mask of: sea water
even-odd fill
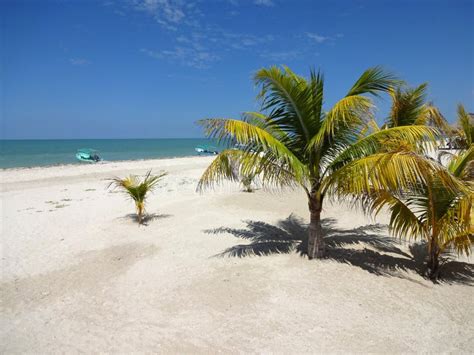
[[[69,164],[88,164],[79,162],[75,156],[78,149],[87,148],[98,150],[101,158],[105,161],[111,161],[134,160],[194,156],[198,153],[193,149],[198,145],[217,145],[207,139],[83,139],[77,140],[0,140],[0,168],[30,167]]]

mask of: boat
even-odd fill
[[[203,145],[199,145],[195,147],[195,150],[199,155],[204,154],[216,155],[219,154],[219,153],[216,147]]]
[[[252,147],[248,144],[245,144],[237,143],[230,149],[235,150],[244,151],[252,153],[255,153],[255,150],[251,148]]]
[[[92,149],[88,148],[81,148],[83,149],[78,149],[76,156],[77,159],[82,162],[92,163],[96,163],[100,161],[101,161],[101,159],[99,155],[97,150]]]

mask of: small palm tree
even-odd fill
[[[130,175],[124,179],[118,178],[113,178],[109,186],[120,189],[130,197],[135,203],[136,210],[138,223],[141,224],[143,219],[143,216],[145,212],[145,205],[147,194],[153,191],[156,187],[158,183],[168,172],[163,172],[158,175],[151,175],[151,170],[149,170],[142,181],[138,176],[134,175]]]
[[[233,180],[237,181],[238,180],[242,185],[244,189],[244,192],[248,192],[249,193],[253,192],[252,183],[254,182],[255,176],[252,172],[244,173],[240,171],[240,162],[236,159],[232,159],[232,158],[227,162],[229,163],[230,179]]]
[[[254,176],[251,174],[250,174],[243,176],[241,179],[241,184],[243,185],[245,193],[246,192],[253,192],[252,184],[254,179]]]
[[[394,190],[405,187],[421,178],[424,173],[419,162],[425,162],[424,166],[436,166],[411,150],[423,150],[425,146],[416,143],[427,140],[435,141],[437,131],[424,125],[413,125],[389,128],[366,135],[366,128],[372,117],[372,101],[365,95],[377,95],[390,90],[399,81],[378,67],[367,69],[350,89],[346,95],[327,111],[323,109],[324,93],[324,79],[321,73],[311,71],[309,79],[298,76],[287,67],[262,69],[255,74],[255,83],[262,87],[258,97],[262,102],[262,112],[245,113],[243,120],[227,119],[210,119],[199,121],[209,136],[229,145],[237,142],[240,149],[228,149],[221,152],[202,175],[198,186],[199,190],[225,179],[237,181],[232,162],[238,161],[241,175],[252,174],[259,177],[263,184],[282,186],[302,186],[308,198],[310,220],[307,253],[309,258],[322,258],[325,253],[321,216],[324,201],[329,197],[367,194],[375,188]],[[383,147],[393,147],[390,151],[381,151]],[[402,140],[408,144],[397,144]]]
[[[447,167],[448,173],[441,179],[439,173],[430,173],[425,180],[413,186],[409,190],[378,191],[367,197],[363,204],[368,211],[376,214],[384,207],[388,207],[391,214],[389,228],[392,234],[399,237],[410,237],[423,239],[427,242],[428,248],[427,275],[432,279],[438,279],[440,267],[440,255],[448,249],[453,249],[460,253],[469,255],[474,236],[472,207],[474,190],[472,182],[474,178],[474,144],[469,149],[453,157]]]

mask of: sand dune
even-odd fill
[[[373,222],[345,205],[326,205],[324,216],[330,250],[328,260],[310,262],[300,253],[308,213],[304,194],[298,191],[242,193],[237,185],[230,184],[202,195],[194,192],[198,178],[212,157],[110,163],[98,165],[0,170],[2,211],[1,349],[3,353],[24,352],[46,353],[73,352],[165,352],[169,353],[260,352],[306,353],[315,352],[374,352],[378,353],[429,352],[471,353],[474,347],[473,260],[455,260],[447,266],[443,283],[435,285],[418,275],[420,264],[417,249],[387,237],[384,216]],[[121,194],[107,190],[107,178],[133,173],[142,173],[151,168],[170,172],[149,200],[147,225],[138,227],[133,218],[133,204]]]

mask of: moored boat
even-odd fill
[[[86,148],[81,148],[83,149],[78,149],[76,156],[77,159],[82,162],[92,163],[96,163],[100,161],[101,161],[101,159],[99,155],[97,150]]]
[[[216,155],[219,153],[216,147],[204,145],[199,145],[195,147],[195,150],[199,155],[204,154]]]

